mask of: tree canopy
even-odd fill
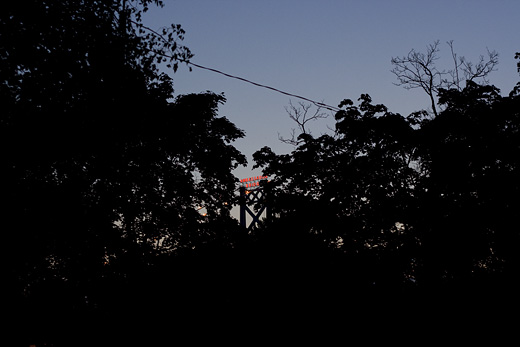
[[[0,62],[2,115],[0,120],[1,170],[4,178],[1,184],[4,271],[15,310],[21,312],[22,303],[35,302],[28,307],[41,307],[35,315],[67,315],[60,309],[101,307],[121,295],[116,289],[106,290],[107,286],[121,289],[140,281],[147,268],[159,264],[165,256],[199,248],[209,243],[222,243],[239,225],[229,214],[234,200],[235,178],[231,171],[246,162],[245,158],[231,143],[245,134],[225,117],[218,116],[218,106],[226,101],[224,95],[210,92],[173,97],[173,81],[168,75],[159,72],[158,63],[165,62],[165,51],[171,57],[172,66],[190,59],[191,52],[180,44],[184,31],[176,24],[162,32],[170,39],[166,42],[143,31],[140,21],[142,12],[155,1],[89,1],[45,1],[11,2],[5,5],[0,16]],[[205,215],[198,211],[201,206],[205,208]],[[133,301],[151,299],[143,297]]]
[[[437,117],[431,118],[423,111],[406,117],[390,112],[384,105],[374,104],[368,94],[361,95],[357,106],[349,99],[343,101],[336,115],[336,133],[315,138],[305,132],[299,136],[300,143],[291,154],[277,155],[267,146],[254,154],[256,165],[264,168],[264,174],[274,177],[271,188],[274,212],[278,219],[290,219],[292,227],[315,236],[334,250],[366,264],[361,266],[362,278],[355,280],[347,274],[344,280],[368,286],[375,283],[385,288],[427,287],[492,279],[496,274],[511,271],[518,266],[517,254],[511,247],[518,242],[519,235],[515,217],[518,206],[516,200],[519,150],[518,133],[518,96],[502,97],[494,86],[481,86],[469,80],[465,89],[439,89],[439,101],[444,109]]]
[[[247,160],[232,144],[246,134],[218,112],[226,97],[213,92],[174,96],[173,79],[157,68],[163,62],[174,70],[193,56],[182,43],[184,30],[177,24],[156,33],[142,25],[141,18],[150,5],[162,5],[161,1],[139,0],[30,1],[6,3],[0,15],[0,125],[2,228],[3,271],[9,304],[6,311],[23,330],[23,343],[36,338],[58,345],[70,345],[71,341],[58,338],[70,327],[77,338],[82,329],[108,331],[124,324],[126,331],[167,315],[191,322],[209,315],[212,324],[223,323],[222,312],[229,311],[241,320],[245,311],[265,312],[282,307],[292,312],[327,307],[326,313],[369,311],[371,319],[389,303],[399,310],[436,297],[439,302],[457,290],[477,299],[505,297],[518,289],[516,278],[520,264],[518,221],[520,182],[520,86],[504,97],[496,87],[475,81],[487,77],[497,63],[494,51],[475,65],[454,55],[455,71],[422,70],[422,78],[431,71],[439,83],[425,87],[436,115],[423,110],[404,116],[374,102],[368,94],[339,102],[333,133],[314,137],[308,128],[309,121],[326,117],[319,109],[314,113],[304,104],[286,109],[301,131],[284,140],[294,146],[292,153],[279,155],[267,146],[254,153],[255,166],[272,180],[262,185],[273,217],[251,230],[242,230],[230,210],[237,203],[235,169]],[[393,61],[398,66],[436,60],[437,44],[424,56],[412,50],[407,59]],[[450,83],[440,78],[446,74],[454,79]],[[159,330],[154,324],[147,332]],[[105,330],[95,324],[105,322]]]

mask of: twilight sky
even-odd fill
[[[174,24],[181,24],[186,31],[184,43],[194,54],[192,62],[335,106],[346,97],[355,100],[363,93],[371,95],[374,103],[384,103],[390,111],[407,115],[414,111],[428,108],[428,97],[419,90],[406,90],[393,84],[396,80],[390,62],[391,57],[406,55],[412,48],[424,52],[427,45],[440,40],[440,57],[437,66],[441,69],[450,69],[452,61],[446,41],[453,40],[457,54],[475,62],[488,49],[500,53],[498,71],[491,73],[490,81],[506,95],[520,79],[516,71],[515,52],[520,51],[520,34],[518,24],[520,13],[520,0],[437,0],[429,2],[420,0],[260,0],[164,0],[165,8],[151,9],[144,17],[144,24],[156,29]],[[235,174],[240,178],[260,175],[260,171],[252,169],[252,153],[264,146],[269,146],[277,153],[289,153],[293,147],[278,141],[278,134],[288,136],[294,125],[283,108],[289,104],[289,97],[208,71],[195,68],[191,72],[182,64],[176,74],[170,73],[174,80],[175,95],[207,91],[226,94],[227,103],[220,108],[219,115],[225,116],[246,132],[246,137],[234,145],[248,157],[249,167],[237,169]],[[311,124],[311,131],[316,136],[327,131],[327,125],[334,126],[333,114],[329,118]]]

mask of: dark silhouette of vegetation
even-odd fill
[[[454,44],[453,40],[446,42],[450,48],[451,56],[453,63],[453,68],[446,70],[441,70],[436,66],[436,62],[439,58],[439,47],[440,41],[438,40],[427,46],[426,54],[412,49],[407,56],[399,57],[392,57],[391,62],[394,67],[391,72],[396,75],[398,81],[397,85],[409,89],[420,88],[428,95],[434,116],[438,116],[436,97],[441,89],[458,89],[459,91],[465,86],[466,82],[475,82],[480,81],[486,85],[489,81],[488,76],[494,71],[498,63],[498,53],[495,51],[487,51],[487,57],[481,56],[476,64],[468,60],[463,56],[458,56],[454,49]]]
[[[156,36],[141,25],[141,17],[149,5],[160,5],[161,1],[8,1],[0,14],[0,99],[2,110],[0,121],[2,228],[4,311],[14,329],[1,340],[14,345],[125,345],[142,336],[144,345],[157,345],[194,332],[191,341],[204,334],[213,339],[208,327],[233,336],[238,329],[269,331],[260,321],[277,322],[284,328],[289,320],[306,317],[352,317],[375,330],[375,323],[392,324],[394,312],[405,313],[400,329],[410,329],[419,316],[442,314],[456,308],[470,314],[486,306],[513,307],[520,265],[518,220],[520,184],[520,84],[506,97],[495,86],[475,83],[494,69],[494,52],[474,66],[452,53],[456,70],[451,70],[452,84],[441,80],[426,92],[440,105],[435,117],[423,110],[403,117],[363,94],[356,102],[347,98],[340,103],[333,135],[313,136],[305,125],[324,116],[319,108],[314,114],[306,104],[287,110],[301,131],[285,141],[295,146],[290,154],[277,155],[267,146],[254,153],[255,162],[272,181],[262,183],[274,218],[246,232],[229,213],[236,202],[237,182],[231,171],[247,160],[231,143],[245,134],[227,119],[218,115],[218,106],[226,101],[224,95],[210,92],[173,97],[173,81],[156,66],[166,62],[174,71],[180,62],[188,62],[192,55],[181,43],[185,31],[176,24]],[[433,62],[437,51],[435,44],[428,49]],[[427,58],[410,52],[417,62]]]
[[[296,146],[301,142],[298,138],[300,134],[310,134],[310,129],[308,129],[308,123],[321,119],[327,118],[328,114],[322,111],[322,107],[315,105],[313,106],[317,106],[315,111],[310,111],[314,104],[299,102],[296,106],[290,101],[288,106],[285,109],[288,114],[290,119],[295,122],[298,128],[298,134],[296,129],[294,127],[291,131],[291,138],[285,138],[280,135],[278,137],[281,142],[295,146]]]
[[[340,254],[346,268],[335,274],[362,292],[392,293],[449,292],[455,288],[482,302],[491,298],[504,297],[514,289],[519,262],[517,247],[520,236],[516,216],[518,209],[519,146],[518,119],[519,99],[517,94],[502,98],[495,87],[468,82],[464,89],[439,89],[439,101],[444,110],[433,119],[425,112],[418,112],[406,117],[390,112],[384,105],[374,104],[366,93],[360,97],[358,106],[351,100],[344,100],[339,106],[343,109],[336,113],[336,136],[325,135],[315,138],[307,134],[300,135],[301,144],[289,155],[277,155],[267,146],[254,154],[256,165],[264,168],[264,173],[272,177],[273,213],[278,219],[289,221],[294,229],[321,241],[333,253]],[[352,267],[357,270],[352,273],[345,271]]]
[[[3,7],[0,23],[2,57],[0,61],[2,118],[0,125],[2,188],[3,273],[12,313],[20,317],[20,325],[26,339],[65,335],[67,324],[93,311],[123,318],[122,311],[129,312],[154,301],[166,299],[166,289],[161,293],[146,289],[148,284],[158,280],[153,274],[168,277],[176,276],[173,270],[164,268],[165,259],[214,244],[227,244],[226,238],[239,226],[230,216],[236,180],[231,171],[246,160],[230,143],[245,135],[225,118],[217,116],[218,106],[225,101],[224,96],[209,92],[172,98],[173,84],[169,76],[158,71],[157,64],[165,61],[161,52],[166,50],[172,57],[172,66],[191,57],[189,50],[180,44],[183,32],[180,26],[171,26],[169,42],[160,41],[140,30],[140,15],[152,1],[38,1],[10,2]],[[205,216],[197,210],[201,205],[205,208]]]

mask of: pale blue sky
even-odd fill
[[[428,98],[418,90],[408,91],[394,85],[395,77],[391,72],[390,57],[406,55],[412,47],[423,52],[427,45],[438,39],[442,42],[438,67],[449,69],[451,59],[446,41],[453,40],[458,54],[474,61],[489,48],[500,53],[498,70],[491,75],[490,82],[507,94],[520,79],[516,71],[514,53],[520,50],[518,19],[520,15],[520,0],[438,0],[434,1],[376,0],[345,1],[323,0],[264,0],[260,1],[234,0],[166,0],[164,9],[153,9],[144,16],[145,24],[156,29],[173,23],[182,25],[186,32],[184,44],[195,54],[193,62],[335,106],[344,98],[357,99],[361,93],[369,93],[375,102],[387,105],[390,111],[405,114],[428,107]],[[224,92],[228,101],[219,111],[246,132],[246,138],[236,142],[235,146],[248,157],[249,168],[238,169],[235,173],[239,178],[259,175],[260,171],[252,171],[252,153],[264,146],[269,146],[278,153],[289,152],[293,147],[279,142],[277,134],[288,135],[293,126],[284,109],[289,103],[289,97],[207,71],[194,68],[190,73],[184,65],[173,76],[176,95],[209,90],[218,93]],[[332,117],[312,125],[311,130],[318,135],[334,123]]]

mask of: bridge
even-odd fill
[[[239,189],[240,195],[239,199],[240,209],[240,225],[245,229],[249,231],[259,224],[261,215],[265,212],[267,221],[271,220],[271,210],[268,201],[268,194],[266,191],[265,186],[269,181],[267,176],[257,176],[255,177],[246,178],[240,180],[240,185]],[[248,214],[252,219],[248,226],[247,219]]]

